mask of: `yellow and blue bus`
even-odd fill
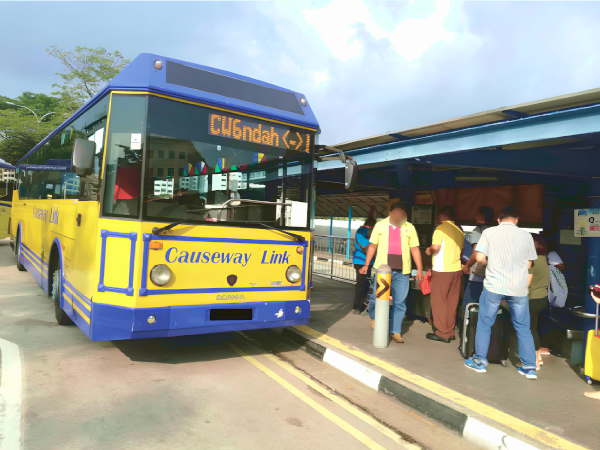
[[[0,239],[4,239],[9,236],[8,229],[9,219],[10,221],[12,187],[13,187],[12,176],[5,176],[4,170],[12,174],[15,167],[0,158],[0,172],[3,176],[0,180]]]
[[[314,209],[315,143],[320,126],[303,94],[233,73],[152,54],[141,54],[117,75],[106,87],[17,162],[18,188],[13,192],[10,231],[19,269],[29,271],[54,302],[57,323],[64,325],[74,323],[93,341],[187,335],[307,324],[310,313],[309,297],[312,217]]]

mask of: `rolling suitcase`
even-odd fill
[[[496,320],[491,330],[490,343],[487,358],[489,363],[499,363],[506,367],[508,356],[508,326],[509,314],[503,308],[499,308],[497,313]],[[475,337],[477,325],[479,305],[478,303],[470,303],[465,306],[464,319],[459,350],[464,359],[469,358],[474,354],[475,348]]]
[[[595,325],[594,329],[588,331],[586,350],[585,354],[584,373],[585,379],[588,384],[592,384],[594,380],[596,381],[600,381],[600,330],[598,329],[599,321],[599,310],[600,305],[596,304],[596,310]]]

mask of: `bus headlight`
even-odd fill
[[[159,264],[154,266],[151,270],[150,274],[150,278],[153,283],[158,286],[163,286],[167,284],[171,280],[172,276],[172,272],[169,267],[163,264]]]
[[[286,276],[287,280],[291,283],[296,283],[300,281],[301,277],[301,270],[296,265],[292,265],[287,268],[286,272]]]

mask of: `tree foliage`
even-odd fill
[[[39,93],[25,92],[15,98],[0,96],[0,157],[12,163],[16,162],[22,155],[36,144],[61,123],[69,115],[61,107],[61,103],[59,98]],[[13,103],[14,105],[8,104],[7,102]],[[29,111],[28,108],[34,112]]]
[[[47,50],[50,55],[55,57],[64,65],[65,71],[57,74],[61,81],[52,85],[55,89],[52,96],[44,94],[25,91],[16,98],[0,97],[0,157],[10,162],[14,163],[93,96],[129,62],[119,51],[110,52],[103,48],[78,47],[71,51],[51,47]],[[9,105],[5,102],[10,102],[20,106]]]
[[[52,46],[46,50],[52,56],[58,59],[64,65],[66,72],[56,74],[60,77],[61,82],[52,85],[56,90],[52,93],[57,96],[71,108],[75,109],[82,105],[97,93],[104,84],[118,74],[129,61],[118,51],[111,52],[101,47],[93,48],[78,46],[71,51],[62,49]]]

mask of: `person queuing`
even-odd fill
[[[542,364],[541,341],[538,329],[539,327],[539,318],[541,313],[548,308],[549,267],[547,257],[547,247],[543,238],[536,234],[533,238],[535,247],[537,254],[537,258],[532,264],[529,270],[529,286],[528,295],[529,299],[530,327],[533,338],[536,351],[536,370],[540,370]]]
[[[448,343],[455,338],[456,312],[460,295],[462,277],[461,262],[461,254],[464,242],[464,232],[454,223],[454,210],[450,207],[443,207],[438,214],[438,225],[433,234],[432,245],[426,249],[426,254],[432,256],[431,297],[431,305],[433,320],[434,332],[426,335],[427,339]]]
[[[372,264],[369,266],[366,274],[360,273],[360,268],[365,265],[367,249],[369,245],[369,240],[373,228],[376,223],[376,215],[375,208],[371,207],[367,218],[363,225],[358,228],[355,234],[353,259],[353,263],[356,273],[356,278],[353,308],[353,313],[360,314],[365,310],[367,305],[367,299],[371,291],[370,286],[371,270]]]
[[[487,356],[489,348],[492,327],[495,321],[500,302],[506,300],[510,309],[512,322],[518,341],[518,352],[521,362],[518,372],[530,379],[537,379],[535,346],[530,328],[528,293],[528,269],[537,258],[537,254],[531,234],[517,226],[519,219],[518,213],[512,207],[507,207],[501,213],[498,219],[498,225],[485,230],[477,244],[476,259],[478,263],[487,264],[483,291],[481,295],[475,342],[475,354],[470,358],[465,360],[465,367],[480,373],[487,372]]]
[[[472,252],[469,259],[463,266],[463,273],[468,274],[468,280],[465,286],[463,298],[463,305],[470,303],[477,303],[483,290],[483,282],[485,275],[485,266],[477,263],[475,257],[475,250],[478,242],[484,230],[492,226],[493,214],[493,209],[486,206],[481,206],[475,218],[476,227],[469,234],[466,240],[472,247]]]
[[[375,270],[386,263],[392,270],[392,280],[391,284],[392,302],[390,314],[390,330],[394,341],[398,343],[405,343],[401,333],[403,320],[406,312],[406,299],[409,289],[409,280],[413,259],[417,269],[416,279],[421,282],[423,275],[423,269],[418,237],[415,228],[407,219],[406,209],[400,201],[396,199],[390,202],[388,217],[376,224],[372,231],[364,265],[360,270],[361,274],[366,275],[373,258],[375,258],[374,266]],[[369,300],[368,310],[373,326],[375,301],[374,293]],[[373,293],[377,289],[374,281],[373,286]]]

